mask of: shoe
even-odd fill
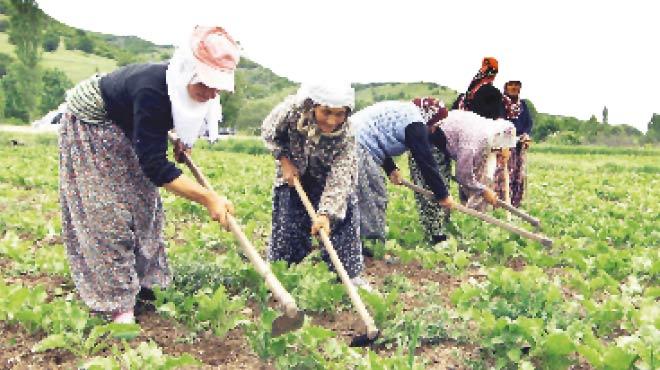
[[[136,316],[140,316],[146,313],[155,312],[156,312],[156,308],[153,302],[137,300],[135,305],[134,308],[134,315]]]
[[[134,308],[134,315],[137,316],[150,312],[155,312],[156,310],[154,303],[156,299],[155,294],[153,290],[149,288],[141,287],[141,288],[136,298],[136,302]]]
[[[447,240],[447,236],[443,234],[438,234],[440,235],[433,235],[431,239],[433,244],[437,244],[443,242]]]
[[[135,323],[134,311],[127,311],[125,312],[118,312],[114,314],[113,314],[111,318],[113,323],[124,324],[131,324]]]
[[[371,286],[366,280],[359,276],[357,276],[353,278],[352,277],[351,281],[353,285],[357,288],[360,288],[365,290],[368,292],[373,292],[373,288]]]
[[[370,248],[363,246],[362,249],[362,255],[366,257],[373,258],[374,255],[372,250]]]
[[[141,287],[137,297],[138,300],[147,301],[155,301],[156,299],[155,294],[153,290],[149,288]]]

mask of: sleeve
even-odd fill
[[[449,194],[446,185],[439,172],[439,166],[432,154],[432,150],[428,135],[428,130],[424,124],[420,122],[416,122],[407,126],[405,130],[405,142],[410,151],[413,158],[417,164],[424,179],[433,192],[437,200],[445,199]]]
[[[384,160],[382,167],[388,176],[394,171],[398,169],[392,157],[386,157]]]
[[[169,104],[168,100],[162,98],[156,91],[146,89],[137,93],[133,105],[134,126],[133,131],[133,143],[141,168],[149,179],[157,186],[161,186],[174,180],[183,173],[171,162],[167,160],[168,132],[172,126],[172,119],[168,109],[162,104]]]
[[[261,130],[261,135],[267,149],[271,151],[276,160],[282,157],[289,157],[290,152],[288,128],[284,120],[289,111],[293,106],[291,101],[285,99],[285,101],[277,105],[267,116],[262,123]]]
[[[478,181],[475,174],[477,169],[474,164],[475,160],[478,156],[483,155],[483,151],[478,149],[470,148],[462,148],[458,151],[456,167],[456,174],[457,182],[472,191],[480,193],[484,190],[485,186]]]
[[[318,213],[327,215],[332,221],[343,220],[346,214],[348,198],[350,194],[354,189],[357,183],[357,173],[358,169],[357,154],[357,146],[354,136],[349,136],[343,150],[337,155],[333,161],[331,169],[326,181],[324,189],[319,202]]]
[[[523,100],[522,105],[522,112],[521,112],[523,124],[522,126],[523,128],[522,132],[516,134],[518,135],[525,134],[523,133],[530,135],[531,137],[531,132],[533,124],[533,123],[529,109],[528,109],[526,104]]]

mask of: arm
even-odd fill
[[[447,198],[449,194],[445,183],[440,175],[438,168],[438,164],[433,156],[431,146],[428,135],[428,128],[422,123],[416,122],[407,126],[405,130],[405,142],[410,151],[412,156],[417,164],[424,179],[433,192],[437,200],[441,200]]]
[[[284,157],[290,157],[288,128],[285,123],[284,119],[293,106],[293,101],[288,99],[277,105],[267,116],[262,123],[261,128],[261,134],[266,146],[272,153],[276,160]]]
[[[157,186],[161,186],[174,180],[182,174],[181,170],[167,159],[167,135],[171,125],[172,119],[167,110],[162,107],[168,102],[156,92],[151,90],[142,90],[136,97],[133,106],[133,112],[134,124],[132,141],[140,166],[147,177]]]
[[[340,220],[344,218],[346,213],[348,197],[355,188],[357,180],[357,175],[358,167],[357,162],[356,143],[354,137],[351,136],[346,138],[347,142],[343,151],[340,152],[333,161],[330,172],[326,180],[325,186],[319,204],[318,213],[326,215],[332,220]]]
[[[177,195],[202,205],[207,208],[209,214],[212,219],[220,222],[223,226],[227,227],[227,214],[234,214],[234,209],[233,205],[229,200],[224,197],[219,195],[214,191],[203,187],[196,182],[191,180],[188,176],[182,174],[171,182],[164,184],[164,188]]]
[[[133,130],[135,150],[141,167],[146,175],[155,185],[164,187],[169,191],[205,206],[208,210],[212,219],[219,221],[226,226],[226,213],[233,213],[233,206],[227,199],[210,190],[204,188],[184,175],[173,163],[168,161],[166,156],[167,146],[167,134],[171,118],[166,115],[160,105],[164,103],[147,91],[138,95],[134,104],[134,126]]]
[[[533,124],[532,118],[528,108],[526,104],[523,100],[522,102],[522,106],[521,119],[523,123],[522,125],[523,129],[522,132],[517,133],[517,135],[528,134],[526,135],[531,136],[531,132]]]

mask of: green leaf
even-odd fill
[[[623,370],[632,368],[632,363],[636,360],[638,356],[629,353],[618,347],[613,346],[608,348],[603,357],[603,362],[605,370]]]
[[[67,336],[64,334],[52,334],[38,342],[32,347],[32,351],[37,353],[59,348],[65,349],[69,349],[68,341],[69,343]]]
[[[507,356],[512,362],[517,363],[520,361],[521,357],[521,350],[518,348],[513,348],[508,351],[507,352]]]
[[[107,325],[109,332],[113,337],[121,339],[132,340],[140,334],[141,329],[139,324],[128,324],[112,323]]]
[[[185,354],[179,357],[168,357],[164,364],[161,368],[163,370],[176,369],[181,367],[190,366],[195,366],[202,365],[202,362],[197,359],[189,354]]]
[[[112,358],[100,357],[96,357],[86,362],[82,366],[82,368],[88,370],[119,370],[120,366],[117,361]]]
[[[462,269],[463,268],[467,267],[470,263],[470,254],[464,251],[460,250],[454,255],[453,262],[457,267]]]
[[[544,351],[550,356],[565,356],[569,354],[575,350],[575,346],[569,337],[566,333],[561,332],[559,333],[554,333],[547,336],[544,345]]]
[[[587,345],[577,345],[577,352],[581,355],[592,365],[596,368],[600,368],[602,365],[602,361],[600,353],[595,349]]]

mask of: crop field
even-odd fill
[[[660,369],[660,152],[652,149],[533,147],[529,162],[529,187],[524,209],[542,220],[544,233],[555,240],[550,249],[461,214],[452,214],[451,240],[432,246],[424,240],[412,191],[390,185],[387,242],[369,244],[376,256],[366,259],[364,276],[376,288],[374,293],[360,292],[382,333],[370,348],[349,348],[350,339],[362,329],[344,289],[315,251],[297,266],[275,263],[272,268],[308,316],[302,329],[274,338],[270,334],[271,323],[279,313],[262,280],[244,257],[234,236],[209,220],[204,208],[162,190],[167,219],[165,234],[174,282],[168,289],[157,291],[156,312],[142,314],[135,325],[108,324],[87,310],[73,286],[62,241],[58,197],[57,137],[0,132],[0,368],[168,369],[172,368],[295,369]],[[271,191],[275,163],[255,139],[238,142],[226,141],[193,149],[193,157],[217,190],[234,202],[237,217],[250,240],[264,253],[270,231]],[[513,217],[513,222],[526,229],[530,227]],[[501,209],[493,213],[504,220]],[[408,178],[404,160],[399,161]]]

